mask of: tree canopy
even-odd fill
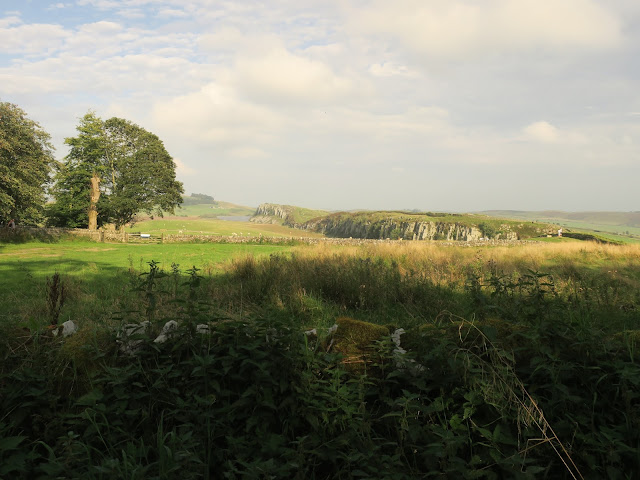
[[[42,213],[45,201],[46,187],[50,180],[51,169],[55,162],[49,134],[36,122],[28,118],[26,113],[16,105],[0,101],[0,222],[7,223],[13,218],[24,224],[37,224],[42,218]]]
[[[125,119],[113,118],[103,121],[90,111],[81,119],[77,129],[78,135],[64,140],[71,147],[65,162],[59,170],[55,190],[56,204],[50,208],[50,223],[63,226],[91,227],[93,214],[95,224],[113,223],[119,228],[132,221],[138,212],[162,216],[163,212],[173,213],[175,207],[182,202],[183,185],[175,179],[175,164],[159,138],[141,127]]]

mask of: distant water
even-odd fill
[[[228,221],[244,222],[248,222],[251,217],[252,216],[217,216],[217,219]]]

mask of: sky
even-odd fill
[[[0,101],[15,103],[51,134],[59,161],[68,153],[63,138],[75,136],[79,119],[90,110],[103,118],[123,117],[158,135],[177,165],[176,173],[188,193],[203,193],[248,207],[268,202],[331,210],[370,209],[415,209],[432,211],[529,210],[640,210],[640,4],[637,0],[137,0],[1,0],[0,5]]]

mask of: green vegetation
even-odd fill
[[[181,217],[188,217],[215,218],[219,216],[251,216],[255,212],[255,208],[238,205],[228,202],[218,201],[213,204],[205,203],[206,204],[194,203],[188,200],[191,197],[183,197],[185,201],[183,205],[176,209],[175,215]]]
[[[193,193],[189,196],[183,194],[183,200],[182,205],[199,205],[206,204],[215,205],[216,203],[214,197],[204,194],[197,193]]]
[[[173,218],[140,221],[126,228],[126,232],[140,232],[158,235],[163,233],[168,234],[201,235],[241,236],[258,238],[259,236],[272,237],[299,237],[303,234],[307,237],[319,237],[323,235],[312,233],[302,232],[294,228],[273,224],[260,224],[249,222],[226,221],[217,219],[195,218]]]
[[[495,210],[482,213],[492,216],[506,218],[555,223],[579,232],[588,233],[595,233],[606,238],[627,243],[635,243],[640,242],[640,212],[573,212],[551,211],[527,211]]]
[[[254,244],[105,244],[76,239],[53,243],[31,242],[23,244],[0,244],[0,296],[3,300],[3,310],[0,314],[0,323],[16,318],[26,321],[41,314],[45,307],[38,300],[45,290],[46,279],[58,272],[69,282],[66,305],[68,315],[64,320],[77,319],[69,310],[86,311],[90,303],[109,318],[109,309],[129,283],[127,273],[143,270],[152,259],[163,269],[169,271],[172,265],[182,265],[186,268],[196,265],[208,276],[220,271],[222,264],[237,256],[251,255],[257,256],[286,251],[291,247]]]
[[[414,242],[354,247],[285,247],[254,245],[116,245],[73,242],[0,245],[0,294],[9,309],[3,312],[0,377],[0,409],[11,414],[0,418],[0,476],[14,478],[62,477],[81,478],[252,478],[423,478],[635,478],[640,472],[640,378],[638,333],[640,329],[640,248],[636,246],[615,246],[565,240],[559,243],[511,247],[459,248]],[[150,326],[129,339],[137,349],[133,356],[121,350],[123,325],[148,320]],[[52,336],[47,325],[72,318],[80,331],[67,339]],[[180,326],[166,343],[153,342],[164,323],[175,319]]]
[[[287,226],[298,227],[311,220],[320,217],[326,216],[328,212],[321,210],[314,210],[296,206],[265,203],[260,205],[255,212],[255,217],[272,217],[273,222]]]
[[[327,215],[328,213],[327,211],[310,209],[299,207],[290,207],[291,209],[290,214],[289,214],[293,222],[297,224],[302,224],[312,219]]]
[[[42,214],[45,201],[45,189],[50,179],[51,169],[55,163],[49,134],[44,131],[38,123],[28,118],[26,113],[17,106],[6,102],[0,102],[0,224],[8,225],[12,218],[20,224],[36,224],[42,220]]]
[[[341,212],[314,219],[307,224],[306,228],[325,232],[328,236],[341,237],[368,238],[402,238],[410,240],[418,233],[418,226],[429,224],[435,226],[435,230],[429,233],[422,232],[431,239],[440,240],[444,239],[461,240],[469,236],[472,230],[486,237],[495,238],[514,238],[525,239],[540,236],[554,230],[552,225],[514,220],[498,219],[491,217],[472,214],[422,213],[387,211],[380,211],[366,212]]]
[[[139,211],[161,216],[165,212],[173,213],[175,207],[181,203],[182,183],[175,180],[175,164],[159,137],[126,120],[115,117],[104,121],[90,111],[79,121],[77,137],[66,138],[64,142],[70,145],[70,150],[56,177],[56,184],[53,190],[55,202],[48,207],[48,223],[54,226],[87,227],[94,230],[99,225],[114,223],[117,229],[129,223]]]

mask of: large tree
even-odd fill
[[[58,173],[55,190],[56,205],[50,209],[51,223],[93,228],[104,223],[113,223],[119,228],[130,222],[138,211],[162,216],[163,212],[173,213],[175,207],[182,202],[183,185],[175,179],[175,164],[159,138],[141,127],[123,119],[114,117],[104,122],[91,111],[81,119],[76,137],[65,139],[71,147],[65,163]]]
[[[50,180],[51,169],[55,162],[49,134],[42,129],[38,123],[28,118],[25,112],[16,105],[0,101],[0,222],[6,223],[13,218],[24,224],[37,224],[42,218],[42,212],[45,201],[46,187]]]
[[[81,119],[79,124],[76,128],[78,133],[76,137],[66,138],[65,143],[70,146],[69,154],[65,157],[65,162],[59,165],[52,192],[56,202],[47,207],[48,224],[76,228],[97,228],[97,201],[91,202],[91,187],[106,171],[104,161],[106,146],[103,121],[90,111]],[[100,223],[109,220],[101,216]]]

